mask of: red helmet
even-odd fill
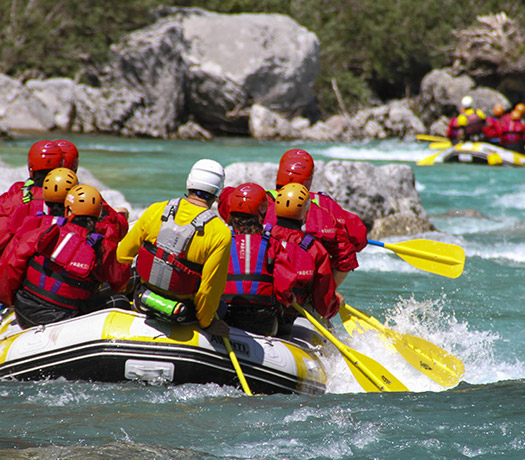
[[[280,161],[276,181],[277,189],[289,183],[298,183],[302,184],[309,189],[312,182],[314,170],[314,161],[309,153],[302,149],[291,149],[284,153]]]
[[[63,166],[64,159],[64,155],[62,151],[54,142],[47,140],[41,140],[32,145],[28,153],[28,169],[31,177],[33,177],[35,171],[46,170],[51,170]]]
[[[257,216],[263,221],[268,207],[268,199],[265,190],[257,184],[253,183],[244,183],[235,188],[230,197],[230,213],[235,212],[239,212]]]
[[[65,167],[75,172],[78,170],[78,161],[79,153],[77,148],[74,144],[69,141],[65,140],[55,140],[54,143],[59,146],[62,151],[64,155],[64,167]]]

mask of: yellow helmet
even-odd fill
[[[308,190],[304,185],[296,183],[290,183],[285,185],[280,189],[276,198],[275,207],[275,212],[277,217],[283,217],[303,221],[309,208],[310,202],[310,195]]]
[[[72,188],[67,195],[64,202],[67,214],[68,208],[73,215],[82,216],[90,216],[98,218],[100,217],[102,210],[102,198],[98,190],[90,185],[80,184]]]
[[[46,176],[43,183],[43,193],[44,201],[55,203],[63,203],[67,194],[74,186],[78,184],[78,179],[75,173],[68,168],[60,167],[61,168],[56,168],[49,172]]]

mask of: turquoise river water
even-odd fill
[[[403,163],[412,166],[423,206],[439,231],[417,236],[462,245],[467,257],[462,277],[451,279],[419,271],[389,251],[369,246],[359,254],[360,267],[346,279],[341,289],[348,303],[375,316],[391,328],[422,337],[462,358],[466,368],[462,383],[447,391],[387,350],[371,332],[348,344],[383,364],[412,390],[408,393],[363,393],[342,359],[336,355],[326,363],[329,374],[327,394],[320,396],[281,395],[246,397],[240,389],[213,385],[157,386],[136,383],[110,384],[60,381],[30,382],[0,381],[0,459],[291,459],[374,459],[385,460],[423,459],[525,459],[525,312],[525,169],[447,163],[428,167],[418,167],[415,162],[433,152],[412,141],[391,140],[352,144],[302,144],[316,159],[366,161],[376,164]],[[150,203],[182,194],[189,166],[199,158],[213,158],[225,165],[237,161],[277,161],[290,145],[241,139],[221,139],[208,143],[84,136],[70,136],[80,149],[81,176],[91,174],[105,186],[104,197],[113,204],[129,206],[132,220]],[[21,138],[0,143],[1,193],[13,182],[26,178],[26,152],[36,138]],[[450,210],[477,210],[474,218],[446,212]],[[334,322],[341,340],[347,340],[338,317]]]

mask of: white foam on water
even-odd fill
[[[495,353],[495,343],[502,338],[490,330],[480,331],[471,329],[468,323],[458,322],[453,313],[447,313],[445,298],[419,302],[411,297],[407,299],[400,298],[393,308],[387,312],[385,326],[389,329],[421,338],[459,358],[464,364],[465,372],[460,381],[472,384],[486,384],[504,380],[525,378],[525,362],[517,360],[513,362],[506,362],[498,359]],[[348,346],[372,359],[390,372],[411,391],[418,392],[430,391],[437,392],[448,389],[434,381],[410,365],[396,349],[386,341],[381,339],[379,334],[374,330],[363,330],[350,337],[342,327],[337,334],[340,340]],[[327,393],[355,393],[364,391],[353,376],[348,365],[338,351],[328,355],[326,365],[329,375]]]
[[[414,143],[410,144],[397,140],[385,140],[379,145],[377,141],[372,141],[356,142],[349,144],[332,146],[322,149],[311,148],[309,151],[332,159],[345,160],[386,161],[401,161],[416,162],[425,158],[431,154],[426,146]]]

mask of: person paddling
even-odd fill
[[[291,305],[294,301],[306,308],[310,306],[321,316],[326,319],[330,319],[338,313],[340,305],[345,302],[343,296],[336,291],[336,284],[333,277],[329,254],[321,243],[313,236],[305,233],[301,229],[310,205],[310,195],[308,190],[303,184],[289,183],[280,189],[275,202],[275,212],[278,220],[271,230],[272,237],[279,241],[281,247],[275,255],[273,276],[276,296],[278,301],[286,307],[279,322],[278,336],[286,336],[290,334],[293,323],[298,314]]]
[[[273,272],[273,255],[279,243],[276,239],[271,237],[271,224],[263,229],[263,223],[268,207],[268,200],[265,189],[254,183],[244,183],[235,188],[229,197],[229,215],[225,216],[232,231],[232,242],[227,282],[222,298],[228,306],[228,311],[225,319],[229,325],[257,334],[269,336],[275,336],[278,329],[278,317],[280,313],[280,306],[275,298]]]
[[[16,182],[4,193],[0,197],[0,254],[3,252],[11,237],[12,236],[8,230],[9,222],[12,215],[17,207],[25,203],[29,203],[34,200],[39,200],[42,206],[43,190],[42,185],[47,174],[53,169],[63,166],[64,160],[64,155],[62,151],[54,142],[47,140],[42,140],[34,143],[29,150],[27,161],[29,177],[25,182],[21,181]]]
[[[73,317],[109,306],[121,306],[125,308],[129,306],[129,300],[123,295],[118,295],[101,303],[101,299],[93,296],[102,282],[108,282],[115,291],[124,290],[130,277],[130,268],[126,265],[119,264],[116,259],[116,245],[94,231],[102,209],[102,199],[99,191],[89,185],[81,184],[74,187],[68,192],[64,202],[65,210],[65,218],[47,228],[37,228],[22,234],[18,243],[10,252],[7,263],[0,266],[0,301],[14,308],[20,327],[25,328],[37,325],[45,325]]]
[[[141,216],[119,245],[117,253],[119,262],[131,264],[137,255],[136,268],[141,280],[135,291],[134,304],[135,309],[175,322],[193,322],[197,320],[200,327],[215,335],[229,337],[229,326],[222,320],[216,318],[226,283],[231,242],[231,233],[223,221],[210,209],[223,188],[224,180],[224,168],[217,162],[208,158],[195,162],[186,180],[187,196],[152,204]]]

